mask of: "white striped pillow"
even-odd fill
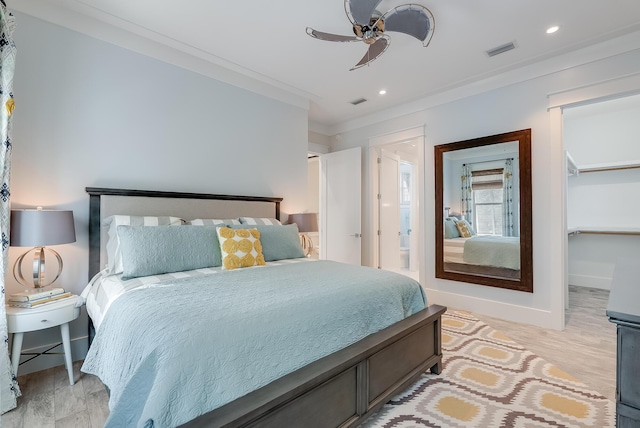
[[[233,225],[237,225],[241,224],[239,220],[235,219],[194,219],[186,222],[187,225],[202,226],[214,226]]]
[[[239,219],[241,224],[256,225],[281,225],[280,221],[274,218],[260,218],[244,217],[240,217]]]

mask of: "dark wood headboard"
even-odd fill
[[[259,217],[272,216],[280,220],[280,204],[283,198],[276,197],[228,195],[159,191],[119,189],[86,187],[86,192],[90,195],[89,218],[89,280],[101,270],[101,253],[106,243],[102,241],[103,232],[101,226],[103,218],[113,214],[132,215],[171,215],[189,220],[195,218],[229,218],[243,216],[252,216]],[[123,199],[116,208],[105,208],[105,201],[116,201]],[[230,202],[221,206],[220,201]],[[147,198],[155,198],[153,201]],[[219,213],[218,217],[214,216]]]

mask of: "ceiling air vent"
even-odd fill
[[[354,106],[357,105],[358,105],[367,101],[367,99],[363,98],[359,98],[361,99],[357,99],[349,102]]]
[[[513,42],[509,42],[509,43],[502,45],[486,51],[487,55],[490,57],[492,57],[514,49],[515,49],[516,46]]]

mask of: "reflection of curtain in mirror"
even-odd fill
[[[466,164],[462,166],[461,183],[461,213],[470,224],[473,224],[474,217],[473,216],[473,206],[472,183],[472,179],[471,170],[470,166]]]
[[[513,196],[512,185],[513,183],[512,162],[511,158],[505,161],[503,185],[503,218],[502,222],[503,228],[503,236],[513,236]]]

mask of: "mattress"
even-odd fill
[[[328,355],[426,308],[426,299],[420,284],[405,276],[381,270],[326,261],[296,259],[270,263],[266,266],[229,271],[201,270],[141,279],[136,284],[111,278],[97,279],[88,286],[87,299],[102,318],[82,368],[83,372],[97,375],[110,390],[108,427],[124,426],[155,427],[176,426],[234,400],[324,356]]]

